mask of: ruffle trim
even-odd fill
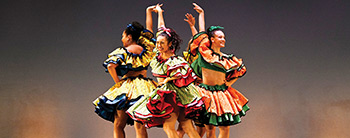
[[[126,83],[134,81],[137,79],[146,83],[142,85],[147,85],[149,90],[148,91],[150,92],[153,90],[152,85],[155,89],[156,88],[156,84],[153,80],[149,78],[145,78],[141,75],[138,76],[134,77],[129,77],[121,79],[119,82],[112,87],[105,93],[92,102],[95,107],[95,111],[98,115],[104,119],[109,121],[114,122],[114,115],[116,114],[116,110],[125,110],[132,106],[133,105],[140,99],[145,95],[149,94],[148,93],[144,93],[148,90],[147,89],[143,90],[144,94],[142,94],[135,92],[130,92],[134,94],[133,96],[129,97],[128,96],[130,90],[124,89],[120,89],[124,86],[130,84],[124,84]],[[133,125],[133,121],[130,117],[128,121],[128,124]],[[118,89],[120,90],[115,90]]]
[[[118,67],[120,69],[134,70],[138,71],[140,70],[147,69],[148,66],[150,62],[155,55],[152,50],[149,50],[145,48],[143,50],[140,54],[136,54],[128,52],[125,47],[120,47],[122,48],[118,48],[109,54],[108,57],[103,64],[103,65],[106,69],[106,71],[108,71],[107,68],[108,64],[111,63],[117,64],[120,65],[116,68],[118,71]]]
[[[157,84],[155,81],[149,78],[145,78],[141,75],[140,75],[136,77],[127,77],[122,79],[107,91],[102,95],[106,96],[109,99],[114,99],[120,95],[122,94],[126,94],[126,95],[129,99],[133,99],[137,98],[141,95],[145,95],[152,92],[154,88],[155,89],[157,85]]]
[[[191,56],[196,56],[197,54],[198,49],[196,49],[200,46],[201,42],[205,39],[203,38],[208,38],[207,34],[205,33],[207,32],[201,32],[197,33],[197,34],[193,36],[192,40],[190,41],[189,54],[193,55]]]
[[[205,32],[200,32],[194,36],[192,42],[191,40],[189,52],[191,54],[192,58],[193,62],[196,58],[192,57],[198,55],[197,54],[197,52],[199,52],[207,63],[212,64],[212,65],[223,69],[227,71],[225,72],[229,72],[233,70],[237,70],[243,63],[242,59],[239,59],[232,55],[228,55],[224,54],[220,55],[220,54],[214,52],[211,48],[208,36]]]
[[[188,104],[184,105],[179,102],[176,101],[176,93],[173,91],[158,90],[157,93],[160,97],[160,99],[149,99],[149,100],[146,106],[150,113],[151,114],[145,115],[140,114],[136,112],[135,113],[135,117],[133,117],[133,119],[141,122],[144,123],[147,128],[154,127],[162,127],[163,123],[164,123],[165,119],[169,118],[171,113],[174,111],[173,105],[170,103],[174,103],[178,106],[184,108],[185,117],[188,118],[197,118],[200,116],[203,109],[203,105],[204,105],[203,101],[201,99],[197,99]],[[145,119],[140,119],[142,118],[147,118]]]
[[[198,55],[194,55],[190,52],[192,51],[183,51],[183,56],[186,61],[190,64],[192,64],[198,57]]]
[[[152,32],[146,29],[144,29],[141,33],[141,34],[137,42],[137,44],[141,45],[142,46],[148,51],[153,51],[153,50],[155,46],[156,40],[152,37],[154,36]]]
[[[210,91],[223,91],[227,90],[228,86],[224,85],[226,84],[212,86],[201,83],[202,84],[197,85],[200,87]]]
[[[178,69],[183,68],[187,70],[189,68],[190,68],[189,64],[182,58],[178,56],[174,56],[170,57],[167,59],[160,59],[159,54],[151,61],[150,65],[152,69],[152,73],[157,75],[160,76],[165,76],[169,75],[169,71],[169,70],[173,71],[176,69]],[[169,77],[171,76],[167,76]]]
[[[243,64],[235,70],[231,71],[227,73],[226,74],[226,80],[227,80],[229,81],[234,79],[243,77],[246,73],[246,71],[247,73],[246,68],[244,64]]]
[[[161,59],[158,55],[156,58],[156,59],[151,62],[152,72],[155,77],[163,77],[161,78],[170,77],[181,77],[178,79],[173,80],[174,84],[178,87],[182,87],[187,86],[191,83],[194,82],[197,77],[190,66],[183,58],[176,56],[171,57],[165,60]]]
[[[139,99],[143,97],[144,96],[139,96],[138,98],[129,100],[125,94],[121,94],[123,95],[119,95],[116,99],[112,100],[109,99],[102,95],[103,96],[101,96],[93,102],[93,103],[95,107],[95,113],[96,113],[102,118],[108,121],[114,122],[114,117],[116,113],[116,110],[123,110],[127,109],[137,102]],[[128,118],[127,124],[132,125],[133,125],[133,120],[130,118]]]
[[[167,76],[174,77],[181,77],[178,79],[173,80],[173,83],[178,87],[182,87],[187,86],[196,80],[197,76],[193,73],[193,71],[187,63],[181,63],[183,64],[174,65],[176,66],[168,67],[168,69]],[[184,69],[186,70],[186,74],[184,74],[180,71],[182,67]]]
[[[248,103],[248,99],[238,91],[231,87],[226,86],[222,85],[211,86],[203,84],[200,84],[197,89],[201,96],[203,97],[211,100],[210,103],[205,102],[206,111],[217,115],[217,116],[221,116],[228,113],[234,115],[239,114],[240,111],[242,111],[244,106]]]
[[[133,81],[137,79],[141,79],[147,81],[153,81],[153,79],[145,77],[142,75],[137,75],[139,76],[129,77],[125,77],[120,80],[124,81],[128,80]],[[154,85],[156,85],[155,83]]]
[[[161,57],[160,53],[157,53],[156,60],[160,63],[164,63],[170,60],[178,59],[180,57],[176,55],[174,56],[172,56],[166,59],[161,58]]]
[[[248,107],[248,105],[244,105],[241,111],[239,111],[239,114],[233,115],[235,114],[227,113],[226,113],[220,116],[215,115],[217,114],[206,112],[205,110],[202,116],[200,116],[199,123],[205,124],[207,125],[222,126],[226,126],[233,125],[237,124],[241,122],[241,117],[245,116],[247,111],[251,108]]]

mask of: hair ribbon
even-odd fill
[[[136,30],[135,29],[132,25],[133,24],[129,24],[128,23],[127,28],[131,27],[132,30]]]
[[[170,29],[163,26],[164,27],[159,28],[159,30],[161,30],[166,33],[169,37],[171,37],[171,33],[170,35],[171,30]]]
[[[223,30],[224,28],[225,27],[217,26],[210,26],[210,28],[208,30],[209,32],[220,29]]]

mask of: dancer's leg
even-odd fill
[[[180,121],[181,126],[182,124],[183,129],[187,135],[191,138],[200,138],[199,134],[197,132],[194,128],[192,122],[192,120],[191,119],[188,119]]]
[[[196,130],[200,137],[201,138],[203,137],[206,131],[204,126],[196,126]],[[185,131],[183,129],[181,124],[179,124],[178,127],[177,132],[180,138],[183,138],[184,134],[185,136]]]
[[[145,126],[141,123],[134,121],[134,126],[136,133],[136,138],[148,138],[148,136]]]
[[[164,124],[163,125],[163,129],[167,135],[168,137],[169,138],[179,138],[175,129],[175,125],[178,117],[178,114],[175,112],[174,112],[170,114],[171,117],[165,120]]]
[[[185,133],[185,131],[183,129],[181,124],[178,125],[177,134],[178,134],[180,138],[184,138],[183,137]]]
[[[206,133],[206,137],[208,138],[216,138],[215,131],[216,127],[212,125],[205,125],[207,135]]]
[[[218,137],[219,138],[229,138],[229,132],[230,126],[219,126],[220,133]]]
[[[117,110],[117,113],[115,114],[114,127],[114,138],[125,138],[125,134],[124,129],[125,128],[128,116],[127,115],[125,112],[125,110]]]
[[[195,130],[191,119],[189,119],[185,118],[185,115],[184,110],[180,110],[179,117],[179,123],[182,127],[186,134],[191,138],[200,138],[200,137],[196,130]]]
[[[204,127],[198,126],[196,126],[196,129],[201,138],[203,137],[206,131],[205,127],[203,126]]]

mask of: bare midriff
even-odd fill
[[[202,76],[203,82],[201,83],[212,86],[225,84],[226,80],[226,74],[222,72],[217,71],[208,69],[202,67]]]
[[[123,76],[123,78],[130,77],[136,77],[142,75],[143,77],[147,77],[147,70],[143,70],[141,71],[128,71],[128,73]]]

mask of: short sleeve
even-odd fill
[[[124,62],[126,54],[126,53],[125,49],[121,48],[118,48],[116,49],[110,53],[108,54],[108,58],[104,61],[103,65],[106,69],[107,72],[107,67],[109,63],[111,63],[115,64],[120,65]]]
[[[232,55],[220,54],[214,52],[211,48],[208,36],[205,32],[203,32],[196,34],[192,39],[192,41],[189,46],[189,50],[188,52],[184,54],[186,60],[190,61],[188,62],[193,62],[191,66],[196,70],[199,70],[195,72],[200,74],[200,67],[197,66],[201,63],[198,62],[205,62],[205,64],[200,64],[203,65],[207,65],[216,67],[225,72],[226,72],[227,79],[230,80],[238,77],[242,77],[245,73],[246,72],[246,68],[243,63],[242,59],[240,59]],[[195,58],[196,54],[200,54],[201,58],[200,57],[201,61],[197,60],[200,58]]]
[[[194,81],[197,77],[190,66],[183,58],[179,57],[173,57],[177,59],[172,60],[172,63],[168,63],[166,64],[167,68],[167,77],[177,77],[178,79],[173,80],[173,82],[176,86],[180,87],[187,86]]]
[[[226,80],[230,81],[231,80],[242,77],[245,75],[247,70],[246,71],[246,67],[242,60],[243,59],[239,59],[235,57],[232,58],[236,61],[237,61],[236,64],[237,62],[237,67],[235,68],[233,68],[226,73]]]
[[[170,78],[174,77],[179,78],[172,81],[176,86],[181,87],[186,86],[193,82],[197,77],[190,66],[182,57],[176,56],[171,57],[165,60],[164,60],[157,58],[159,56],[156,56],[151,62],[150,67],[151,65],[153,75],[156,77],[162,77],[164,78],[168,77]]]

